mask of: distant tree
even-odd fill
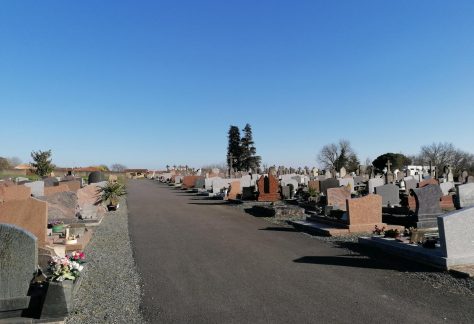
[[[2,171],[10,168],[11,166],[7,158],[1,157],[0,158],[0,171]]]
[[[325,145],[321,150],[318,155],[318,159],[319,161],[325,169],[334,170],[339,171],[343,166],[347,171],[354,172],[358,167],[359,162],[357,157],[351,146],[350,142],[346,140],[340,140],[337,144],[333,143]]]
[[[100,169],[100,171],[106,172],[104,171],[109,171],[109,170],[108,166],[107,166],[103,164],[96,167]]]
[[[51,150],[45,151],[40,151],[42,150],[38,151],[34,151],[30,154],[34,162],[31,163],[32,167],[36,168],[35,169],[35,173],[41,177],[49,175],[54,169],[56,165],[52,164],[51,155],[52,155]]]
[[[15,167],[22,163],[21,159],[20,159],[17,157],[11,157],[7,159],[11,167]]]
[[[241,139],[240,150],[241,148],[241,153],[240,157],[241,163],[241,170],[246,171],[250,169],[255,170],[260,166],[261,161],[261,157],[256,155],[256,149],[254,145],[253,136],[252,132],[251,125],[247,123],[243,130],[244,135]]]
[[[111,171],[119,172],[123,172],[123,171],[128,168],[124,165],[117,163],[113,164],[112,164],[110,168]]]
[[[454,173],[456,174],[464,170],[471,172],[474,172],[474,156],[470,153],[464,151],[455,147],[452,143],[442,143],[440,142],[422,146],[419,154],[416,158],[417,164],[427,165],[431,162],[435,166],[438,171],[438,175],[441,175],[445,166],[450,165],[452,168]]]
[[[229,168],[232,161],[229,161],[229,156],[231,155],[233,159],[232,164],[232,168],[236,171],[241,170],[241,144],[240,146],[241,141],[239,127],[231,125],[228,132],[228,140],[227,159],[227,163]]]
[[[408,157],[400,153],[385,153],[385,154],[378,156],[372,163],[372,164],[378,171],[382,171],[386,166],[388,160],[390,160],[391,164],[391,171],[394,171],[396,169],[402,170],[402,168],[411,164],[412,160]]]

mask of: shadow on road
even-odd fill
[[[351,251],[347,254],[336,256],[305,256],[292,261],[296,263],[317,264],[322,264],[349,267],[397,270],[401,272],[441,272],[441,270],[423,264],[400,258],[391,256],[383,252],[364,247],[355,242],[332,242],[336,248],[341,248]]]
[[[259,229],[260,230],[270,231],[283,232],[300,232],[294,228],[288,227],[268,227]]]

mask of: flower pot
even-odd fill
[[[52,232],[55,233],[61,233],[64,229],[64,224],[60,224],[56,225],[53,225],[52,228]]]
[[[116,211],[118,207],[118,205],[107,205],[108,212],[109,211]]]

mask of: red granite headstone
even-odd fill
[[[272,202],[280,200],[279,187],[279,182],[277,178],[270,174],[267,176],[261,176],[257,182],[258,190],[258,201],[265,201]]]

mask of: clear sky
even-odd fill
[[[225,161],[228,127],[233,124],[243,128],[246,122],[252,124],[257,151],[265,163],[291,166],[316,165],[316,155],[323,145],[343,138],[350,140],[361,161],[388,152],[417,153],[421,145],[442,141],[451,142],[458,147],[474,154],[474,1],[399,0],[383,1],[316,1],[237,0],[195,1],[51,1],[1,1],[0,8],[0,156],[16,156],[28,162],[31,150],[52,149],[54,163],[63,166],[122,163],[130,167],[160,168],[168,164],[187,164],[194,167]]]

